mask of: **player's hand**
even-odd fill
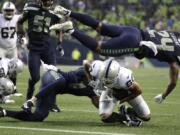
[[[54,12],[55,14],[59,14],[64,16],[68,16],[66,17],[70,16],[71,12],[71,11],[59,5],[54,8]]]
[[[164,100],[162,93],[160,94],[158,94],[158,95],[154,97],[155,102],[159,103],[159,104],[163,102]]]
[[[56,48],[57,51],[59,52],[60,56],[64,56],[64,50],[61,45],[58,44]]]
[[[20,45],[18,46],[24,47],[28,42],[25,36],[21,35],[18,35],[17,38],[17,45]]]
[[[73,23],[71,21],[67,21],[63,23],[60,23],[53,25],[48,29],[52,30],[62,30],[63,33],[72,34],[74,31]]]

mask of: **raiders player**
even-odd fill
[[[61,6],[57,6],[54,11],[55,13],[70,17],[77,20],[83,24],[89,26],[94,29],[102,35],[111,37],[110,39],[104,42],[100,42],[81,32],[76,29],[74,29],[71,22],[67,22],[62,24],[58,24],[51,27],[51,29],[61,29],[65,32],[67,32],[77,39],[84,45],[90,49],[105,56],[120,56],[124,54],[128,54],[133,53],[136,57],[140,59],[145,57],[149,58],[153,58],[161,61],[169,63],[169,69],[170,80],[168,85],[163,92],[155,97],[155,102],[161,103],[173,90],[176,86],[178,78],[179,67],[180,45],[180,34],[176,32],[162,31],[157,31],[149,30],[151,31],[146,31],[130,26],[121,26],[115,25],[105,24],[100,21],[95,19],[88,15],[71,11]]]
[[[15,75],[13,74],[17,74],[21,72],[22,72],[23,68],[23,64],[20,60],[16,58],[12,59],[4,58],[0,58],[0,99],[1,103],[14,103],[15,101],[8,98],[10,98],[10,94],[13,94],[14,90],[14,85],[10,79],[12,75],[13,76]]]
[[[8,59],[16,58],[18,57],[17,50],[17,40],[16,25],[18,20],[20,16],[20,15],[15,14],[16,12],[16,8],[14,4],[12,2],[8,1],[6,2],[4,2],[2,8],[2,14],[0,14],[0,48],[0,55],[1,59],[3,57],[10,58]],[[16,86],[16,75],[15,75],[10,79],[13,81],[15,88],[14,95],[17,96],[22,96],[22,94],[21,93],[17,93]],[[26,42],[24,37],[22,42]]]
[[[104,122],[111,122],[117,120],[118,120],[118,118],[117,114],[113,112],[114,107],[118,100],[119,101],[121,105],[122,103],[127,102],[133,107],[128,109],[121,107],[121,114],[127,115],[128,113],[130,118],[136,122],[136,126],[140,126],[142,124],[140,120],[136,119],[137,118],[138,118],[145,121],[149,121],[150,119],[150,110],[146,102],[143,98],[141,94],[142,92],[140,85],[135,81],[131,70],[128,69],[120,66],[118,62],[112,59],[108,59],[102,63],[102,61],[99,65],[96,61],[96,63],[92,63],[91,67],[91,71],[90,74],[95,78],[97,83],[95,84],[96,86],[95,90],[99,92],[100,90],[101,92],[99,104],[99,114],[101,118]],[[126,121],[125,121],[126,124],[130,125],[133,124]]]

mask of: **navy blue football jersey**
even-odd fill
[[[170,62],[177,61],[177,57],[180,56],[180,42],[178,41],[179,35],[179,33],[170,32],[166,31],[161,31],[157,32],[153,30],[148,31],[144,32],[143,33],[143,40],[147,41],[151,41],[154,42],[157,47],[158,53],[155,57],[151,52],[147,50],[143,53],[140,55],[144,55],[140,57],[154,58],[159,60],[160,61]],[[134,55],[138,57],[136,54]]]
[[[49,42],[50,38],[50,32],[49,27],[54,24],[59,23],[60,19],[57,15],[56,15],[50,10],[46,10],[42,8],[38,5],[34,5],[32,4],[24,7],[24,11],[22,19],[18,22],[22,23],[27,20],[28,24],[28,29],[27,29],[29,40],[29,44],[28,48],[31,49],[37,48],[38,49],[44,48],[51,43]]]

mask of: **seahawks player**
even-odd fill
[[[17,59],[0,58],[0,99],[1,103],[14,103],[15,101],[8,98],[10,98],[10,94],[14,93],[15,87],[14,89],[14,85],[10,79],[12,75],[13,77],[15,73],[16,74],[22,72],[23,68],[23,62],[22,64],[21,60]]]
[[[28,101],[34,101],[32,102],[28,102],[28,106],[33,104],[32,103],[36,104],[36,108],[34,112],[32,114],[28,109],[25,104],[23,108],[27,110],[23,111],[13,111],[7,110],[0,108],[0,117],[6,116],[25,121],[43,121],[47,116],[48,118],[49,110],[54,103],[55,98],[57,94],[70,94],[78,96],[86,96],[90,98],[93,104],[97,107],[99,102],[99,97],[96,95],[91,87],[87,85],[87,79],[85,71],[84,73],[84,68],[80,68],[76,70],[68,72],[64,72],[58,69],[54,66],[45,64],[44,68],[48,70],[43,74],[42,79],[41,87],[40,88],[40,92],[37,94],[30,100]]]
[[[17,31],[19,35],[20,38],[22,38],[25,32],[23,28],[23,24],[26,20],[28,22],[28,26],[27,33],[29,39],[28,50],[29,48],[28,61],[28,66],[30,74],[30,76],[28,84],[27,94],[26,98],[29,99],[31,98],[35,89],[35,84],[39,81],[40,77],[40,63],[41,65],[40,59],[42,59],[45,63],[53,65],[57,64],[56,63],[56,59],[55,55],[56,55],[54,47],[55,46],[50,43],[50,33],[49,28],[50,26],[59,22],[61,18],[53,13],[51,10],[53,6],[53,0],[40,0],[40,4],[36,3],[37,4],[31,3],[27,3],[24,8],[24,12],[23,13],[19,19],[17,25]],[[58,40],[58,44],[57,48],[61,51],[60,40],[60,34],[61,33],[57,32]],[[58,109],[57,107],[57,111],[61,111]]]
[[[67,22],[62,24],[58,24],[51,27],[51,29],[55,29],[62,28],[66,32],[70,33],[74,37],[80,41],[83,45],[96,52],[106,56],[119,56],[125,54],[134,53],[136,57],[140,59],[144,57],[150,58],[154,58],[158,60],[163,61],[168,63],[170,68],[170,81],[168,85],[163,92],[155,97],[155,102],[161,103],[173,90],[176,86],[178,78],[178,74],[179,70],[178,68],[180,51],[180,34],[175,32],[161,31],[157,32],[152,30],[148,31],[144,31],[130,26],[120,26],[105,24],[99,21],[94,19],[90,16],[86,14],[78,13],[68,10],[61,6],[57,6],[54,11],[59,14],[73,18],[88,26],[89,26],[98,31],[100,34],[108,36],[112,38],[104,42],[98,42],[94,39],[75,29],[73,27],[71,22]]]
[[[14,4],[12,2],[8,1],[6,2],[4,2],[2,8],[2,14],[0,14],[0,34],[0,55],[1,59],[3,57],[10,58],[8,59],[16,58],[18,57],[17,52],[17,40],[16,25],[18,20],[20,16],[20,15],[15,14],[16,12],[16,8]],[[17,93],[16,88],[16,75],[13,75],[11,79],[13,82],[15,86],[15,96],[22,96],[22,94],[21,93]],[[22,42],[26,42],[25,41],[24,37]]]

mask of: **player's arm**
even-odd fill
[[[173,62],[168,65],[170,65],[169,69],[169,73],[170,81],[165,91],[162,95],[163,98],[165,99],[173,90],[176,86],[178,79],[179,70],[179,66],[178,66],[177,62]]]
[[[128,101],[136,97],[142,93],[141,87],[140,86],[137,82],[133,81],[131,86],[130,86],[128,90],[131,94],[130,94],[126,97],[120,100],[120,104],[124,102]]]
[[[17,23],[16,30],[17,28],[17,33],[20,34],[24,34],[25,32],[23,25],[26,20],[27,20],[28,14],[29,13],[25,12],[21,15],[20,16]]]
[[[173,90],[176,86],[178,79],[179,70],[179,66],[178,66],[177,62],[171,62],[173,63],[169,63],[169,67],[170,65],[169,69],[169,73],[170,81],[168,85],[163,93],[159,94],[155,97],[155,101],[158,103],[162,103],[162,102]]]

